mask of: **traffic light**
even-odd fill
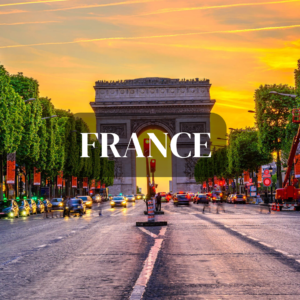
[[[151,173],[154,173],[156,170],[156,160],[155,159],[151,159],[150,163]]]

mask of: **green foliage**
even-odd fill
[[[283,149],[285,134],[286,134],[285,129],[288,123],[288,118],[292,108],[296,107],[296,100],[290,97],[274,94],[270,94],[270,91],[275,91],[287,94],[292,94],[295,92],[294,88],[284,85],[265,85],[256,90],[255,94],[256,116],[256,123],[259,130],[259,145],[267,152],[279,151]]]
[[[271,153],[267,152],[259,147],[258,142],[258,131],[254,128],[247,128],[239,133],[234,141],[234,147],[232,147],[232,152],[235,158],[236,168],[238,170],[256,171],[261,165],[266,164],[272,162],[272,157]]]
[[[27,77],[23,76],[23,72],[22,74],[21,72],[16,75],[12,75],[10,76],[11,84],[16,92],[24,99],[22,100],[27,100],[31,98],[33,98],[37,99],[39,96],[39,86],[38,81],[32,78]]]
[[[0,66],[0,154],[9,153],[15,152],[20,144],[23,130],[23,114],[25,109],[25,105],[22,99],[14,90],[10,83],[10,78],[8,73],[3,66]]]

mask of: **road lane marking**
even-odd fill
[[[144,228],[140,227],[138,227],[139,229],[149,235],[154,238],[157,238],[159,236],[151,232]]]
[[[285,255],[288,255],[288,253],[284,251],[277,249],[275,249],[275,251]]]
[[[38,246],[38,248],[42,248],[47,246],[47,244],[43,245]]]
[[[164,236],[166,232],[167,228],[166,227],[162,227],[158,235],[160,236]]]
[[[258,239],[248,236],[248,238],[249,238],[255,241],[258,241]]]
[[[147,258],[144,263],[144,265],[139,277],[136,282],[130,297],[129,299],[132,300],[138,300],[142,299],[147,284],[152,274],[155,263],[163,241],[163,239],[155,239],[155,244],[151,248]]]
[[[259,243],[265,246],[270,248],[274,248],[274,247],[266,243],[260,242]]]

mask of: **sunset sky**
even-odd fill
[[[212,111],[222,115],[227,123],[227,127],[240,127],[253,125],[253,115],[246,112],[254,108],[253,95],[256,88],[263,83],[286,83],[293,86],[293,71],[300,56],[300,1],[288,1],[214,0],[210,1],[182,0],[84,0],[21,1],[0,0],[0,61],[10,73],[22,72],[27,76],[39,79],[41,95],[50,97],[57,108],[70,109],[74,112],[92,111],[88,102],[95,100],[93,86],[96,80],[114,80],[147,77],[196,78],[209,78],[212,84],[211,96],[218,101]]]

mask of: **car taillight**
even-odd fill
[[[246,199],[246,196],[243,196],[243,199]]]
[[[221,193],[220,196],[221,197],[224,195]]]
[[[216,197],[213,197],[213,200],[216,200]]]

